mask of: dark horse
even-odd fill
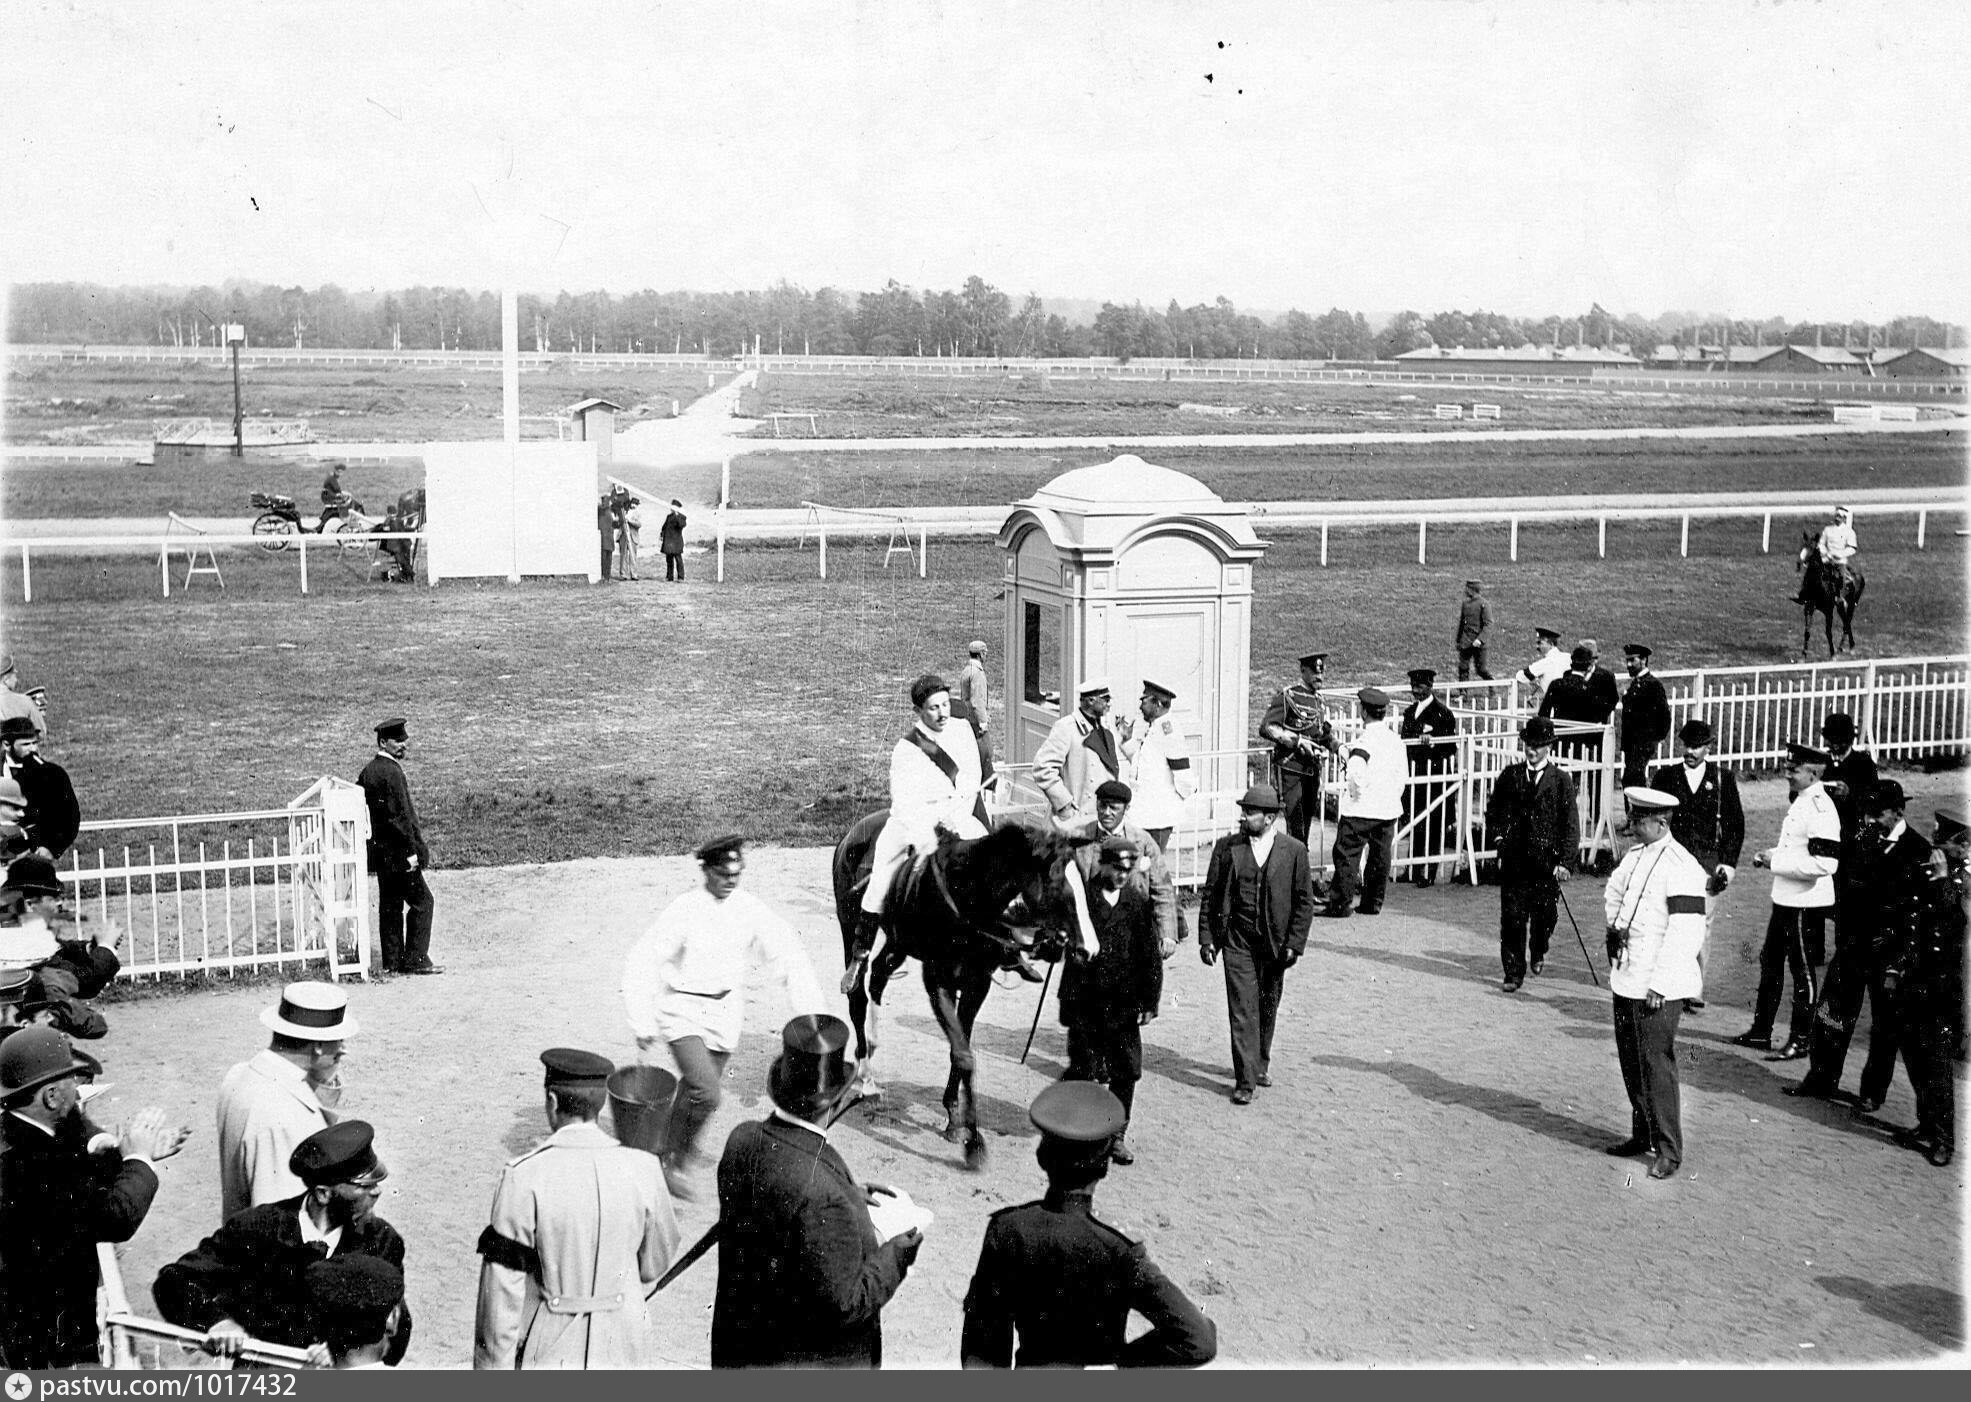
[[[943,1097],[946,1139],[963,1143],[967,1167],[983,1166],[986,1142],[977,1125],[971,1034],[994,974],[1016,950],[1057,961],[1071,946],[1086,949],[1094,942],[1072,849],[1084,843],[1027,820],[1007,818],[984,838],[948,840],[906,862],[892,879],[883,920],[887,942],[848,988],[862,1095],[878,1094],[870,1063],[877,1044],[876,1017],[888,979],[907,956],[920,959],[930,1008],[949,1045],[950,1072]],[[859,820],[836,846],[832,864],[833,884],[846,961],[850,958],[872,848],[887,816],[887,809]]]
[[[1839,564],[1821,559],[1817,536],[1804,531],[1796,568],[1802,576],[1800,596],[1803,601],[1803,626],[1802,657],[1808,651],[1815,612],[1822,614],[1830,659],[1837,654],[1832,630],[1837,612],[1843,629],[1842,649],[1852,650],[1855,645],[1852,627],[1854,613],[1865,589],[1865,580],[1859,568],[1852,569],[1852,578],[1844,581]]]

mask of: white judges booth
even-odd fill
[[[1134,715],[1145,677],[1176,690],[1171,715],[1184,730],[1194,754],[1238,750],[1249,743],[1250,635],[1253,569],[1267,545],[1255,535],[1248,513],[1187,475],[1126,455],[1107,463],[1068,471],[1015,505],[997,535],[1004,557],[1006,620],[1006,733],[1000,758],[1013,764],[1029,762],[1052,724],[1074,704],[1075,685],[1085,677],[1104,677],[1112,685],[1113,713]],[[1246,782],[1244,761],[1232,753],[1200,767],[1199,790],[1242,789]]]
[[[601,578],[596,517],[598,486],[596,442],[496,442],[426,443],[423,453],[427,488],[427,562],[431,583],[447,578],[578,576],[595,583]]]

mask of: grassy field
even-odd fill
[[[1935,487],[1965,481],[1965,433],[1798,439],[1410,444],[1268,449],[1167,448],[1147,451],[1151,460],[1195,476],[1230,501],[1337,500],[1560,495],[1594,492],[1663,492]],[[745,508],[798,506],[803,499],[863,507],[1009,503],[1030,493],[1061,472],[1111,457],[1101,449],[1075,455],[982,449],[942,452],[749,454],[734,461],[733,504]],[[245,525],[250,490],[285,492],[304,504],[315,502],[323,468],[315,461],[250,454],[239,461],[221,454],[187,468],[139,468],[115,462],[16,462],[0,482],[0,504],[9,518],[239,514]],[[717,499],[717,465],[659,473],[619,464],[619,474],[658,495],[703,504]],[[351,466],[343,483],[377,510],[422,476],[413,464]]]
[[[503,387],[499,368],[244,365],[241,370],[243,407],[250,418],[307,419],[315,436],[322,441],[454,441],[499,436]],[[6,441],[11,445],[149,441],[157,421],[208,417],[230,430],[234,396],[230,366],[168,362],[9,362],[6,377]],[[523,368],[520,379],[521,414],[550,414],[589,396],[610,399],[639,415],[668,416],[673,399],[684,405],[707,391],[706,374],[672,367],[587,369],[558,364],[545,368]]]
[[[1827,399],[1839,399],[1839,386],[1831,384],[1824,395],[1631,389],[1615,385],[1534,387],[1498,385],[1166,380],[1162,371],[1146,371],[1141,379],[1052,377],[1034,373],[949,378],[768,373],[740,397],[740,414],[758,418],[775,411],[814,414],[822,437],[1011,436],[1098,433],[1291,433],[1375,429],[1452,429],[1472,425],[1435,418],[1436,403],[1498,404],[1502,427],[1604,427],[1828,421]]]
[[[325,771],[352,777],[370,752],[370,724],[387,713],[413,718],[413,783],[441,864],[472,865],[682,852],[719,827],[790,845],[832,843],[852,816],[881,803],[888,748],[905,720],[907,680],[923,668],[956,669],[968,637],[1003,638],[999,553],[987,542],[938,544],[929,581],[882,567],[880,541],[831,549],[829,581],[815,579],[813,551],[756,546],[728,551],[728,583],[715,586],[701,557],[688,585],[450,584],[436,591],[360,584],[323,561],[312,597],[298,596],[292,559],[228,555],[227,585],[157,598],[155,560],[127,557],[37,563],[35,603],[21,604],[17,571],[5,577],[6,649],[19,657],[25,682],[51,688],[53,751],[71,770],[88,816],[121,817],[281,806]],[[1525,529],[1519,564],[1506,565],[1503,526],[1433,530],[1431,566],[1414,566],[1414,532],[1386,527],[1336,533],[1325,570],[1313,534],[1278,532],[1256,576],[1253,649],[1253,716],[1302,650],[1328,648],[1336,684],[1397,681],[1414,664],[1452,669],[1451,631],[1462,578],[1482,574],[1495,609],[1498,669],[1523,661],[1532,626],[1654,643],[1663,668],[1790,662],[1800,636],[1790,552],[1760,557],[1753,525],[1695,522],[1689,560],[1678,560],[1676,523],[1617,525],[1598,564],[1592,525]],[[1965,640],[1965,540],[1936,532],[1926,553],[1883,538],[1866,542],[1869,591],[1857,626],[1865,657],[1960,651]]]

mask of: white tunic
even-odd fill
[[[1706,936],[1706,872],[1690,853],[1666,834],[1655,843],[1633,845],[1610,877],[1604,896],[1605,920],[1610,927],[1627,932],[1627,942],[1610,968],[1609,986],[1612,993],[1640,1001],[1653,989],[1667,1000],[1702,997],[1702,972],[1699,958]]]
[[[1368,723],[1349,746],[1343,790],[1339,810],[1341,816],[1378,821],[1392,820],[1401,817],[1403,792],[1407,779],[1407,746],[1386,719]]]
[[[981,767],[976,740],[968,723],[949,719],[941,731],[931,732],[918,724],[914,734],[930,738],[955,766],[956,778],[946,774],[909,736],[899,739],[892,751],[889,776],[890,814],[872,849],[872,877],[865,891],[861,908],[874,912],[884,909],[889,874],[908,851],[934,848],[940,823],[964,838],[981,838],[987,831],[973,812],[981,785]]]
[[[1846,563],[1858,550],[1858,538],[1851,524],[1832,523],[1824,527],[1819,537],[1819,551],[1824,559],[1838,563]]]
[[[1777,845],[1766,854],[1773,875],[1772,904],[1788,908],[1826,908],[1835,904],[1833,876],[1839,865],[1838,850],[1840,839],[1839,814],[1821,783],[1815,782],[1794,799],[1783,820]]]
[[[1183,817],[1186,800],[1196,791],[1196,774],[1191,764],[1186,737],[1168,713],[1154,721],[1135,721],[1119,749],[1124,761],[1124,779],[1134,791],[1128,815],[1137,826],[1146,829],[1175,828]]]
[[[630,1026],[637,1038],[653,1037],[667,1043],[696,1035],[713,1051],[729,1052],[736,1047],[743,1025],[744,984],[750,960],[762,960],[769,978],[783,984],[792,1016],[828,1011],[807,956],[795,930],[756,896],[738,889],[721,902],[701,887],[673,899],[630,950],[621,984]]]
[[[1521,675],[1533,686],[1533,706],[1537,708],[1550,684],[1569,669],[1569,656],[1556,648],[1550,648],[1547,652],[1536,658],[1523,669]]]

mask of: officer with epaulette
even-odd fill
[[[1909,940],[1889,952],[1883,977],[1884,988],[1898,999],[1903,1020],[1902,1053],[1916,1099],[1917,1125],[1895,1131],[1895,1142],[1924,1154],[1933,1166],[1948,1167],[1954,1158],[1956,1086],[1953,1062],[1963,1026],[1963,963],[1968,919],[1971,915],[1971,825],[1960,810],[1939,808],[1935,816],[1933,865],[1925,909]]]
[[[1092,1215],[1093,1186],[1108,1172],[1111,1143],[1127,1119],[1119,1099],[1093,1082],[1062,1081],[1043,1089],[1030,1106],[1030,1117],[1041,1136],[1036,1156],[1050,1183],[1044,1199],[995,1212],[989,1221],[980,1258],[965,1301],[961,1356],[964,1367],[1194,1367],[1216,1357],[1216,1327],[1149,1258],[1143,1244]],[[1132,1309],[1151,1322],[1151,1330],[1131,1342],[1124,1338]]]
[[[1169,714],[1176,692],[1160,683],[1145,678],[1139,703],[1140,723],[1124,719],[1118,725],[1125,778],[1134,792],[1134,820],[1156,844],[1160,853],[1168,854],[1171,835],[1183,816],[1186,802],[1196,790],[1196,777],[1183,731]]]
[[[553,1133],[537,1148],[508,1163],[497,1187],[489,1224],[476,1245],[482,1260],[473,1355],[475,1369],[648,1368],[662,1362],[645,1297],[672,1260],[680,1234],[658,1157],[618,1143],[596,1124],[614,1066],[607,1058],[586,1051],[557,1047],[543,1052],[546,1118]]]
[[[1289,834],[1304,844],[1321,799],[1322,752],[1338,754],[1338,743],[1318,693],[1324,681],[1326,653],[1316,651],[1299,657],[1301,682],[1280,688],[1262,717],[1258,734],[1273,745],[1272,762],[1274,785],[1279,793]]]
[[[1754,854],[1753,866],[1773,872],[1771,912],[1760,957],[1760,974],[1752,1027],[1731,1041],[1742,1046],[1769,1050],[1784,979],[1790,969],[1793,985],[1788,1041],[1769,1060],[1795,1060],[1810,1055],[1810,1010],[1818,999],[1818,972],[1825,960],[1825,925],[1835,902],[1834,877],[1840,866],[1842,848],[1840,819],[1833,801],[1820,781],[1831,759],[1827,752],[1789,742],[1787,780],[1791,799],[1775,847]]]

